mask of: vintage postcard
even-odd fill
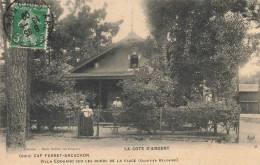
[[[260,160],[260,41],[260,0],[228,0],[222,1],[208,0],[7,0],[0,0],[1,29],[0,34],[0,165],[95,164],[100,165],[151,165],[260,165]]]

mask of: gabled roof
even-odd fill
[[[239,92],[258,92],[258,84],[239,84]]]
[[[91,62],[96,59],[107,54],[108,54],[108,52],[112,50],[122,44],[126,42],[126,41],[137,42],[144,42],[144,39],[138,36],[137,36],[135,32],[130,32],[127,37],[126,37],[115,44],[111,46],[102,52],[90,59],[71,70],[70,71],[71,74],[77,70],[83,67]],[[68,77],[68,75],[65,76]]]

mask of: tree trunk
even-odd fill
[[[217,123],[214,123],[214,135],[217,135]]]
[[[230,127],[226,126],[226,131],[228,136],[229,135],[230,129]]]
[[[2,49],[4,50],[4,53],[2,53],[3,57],[3,61],[4,60],[6,59],[6,55],[5,55],[7,51],[7,37],[4,31],[4,28],[1,27],[0,30],[0,35],[1,33],[0,39],[0,43],[4,43],[1,45],[3,45]],[[0,125],[3,124],[2,127],[6,127],[7,121],[6,117],[6,113],[2,113],[5,112],[6,112],[6,108],[2,108],[4,109],[0,109],[1,115],[3,115],[0,119]],[[5,10],[6,6],[2,1],[0,4],[0,14],[1,18],[3,17]],[[3,72],[5,77],[6,77],[6,65],[3,65]],[[0,24],[3,25],[3,19],[0,19]],[[5,78],[4,79],[5,82]],[[8,4],[8,1],[7,2]]]
[[[25,142],[26,138],[26,124],[27,114],[29,95],[29,84],[30,79],[27,71],[28,69],[28,55],[27,50],[23,49],[14,48],[10,48],[10,50],[7,54],[6,63],[6,69],[7,74],[6,79],[6,86],[7,108],[7,130],[6,145],[7,151],[24,150],[26,146]]]
[[[31,69],[32,65],[32,61],[33,57],[32,58],[33,52],[33,50],[28,49],[26,50],[27,52],[27,103],[26,120],[26,140],[29,140],[31,137],[31,132],[30,134],[31,126],[31,120],[30,116],[31,108],[31,83],[32,67]]]

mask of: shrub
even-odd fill
[[[152,128],[154,131],[159,125],[159,119],[160,115],[159,111],[160,111],[158,107],[161,107],[166,104],[172,105],[173,91],[173,83],[169,77],[165,76],[161,71],[155,70],[150,73],[149,70],[144,68],[136,72],[134,76],[128,79],[126,79],[121,83],[123,90],[123,105],[122,109],[114,110],[113,116],[115,120],[119,123],[125,123],[132,124],[138,128],[138,133],[141,133],[141,130],[146,130],[149,134]]]
[[[186,123],[193,123],[195,124],[197,129],[205,128],[203,129],[205,129],[214,124],[221,124],[226,130],[227,134],[229,134],[229,131],[231,127],[237,127],[239,118],[240,111],[240,107],[233,101],[227,101],[225,102],[218,102],[216,103],[212,102],[202,103],[204,102],[196,103],[191,103],[186,106],[176,107],[178,108],[168,107],[164,108],[163,117],[163,118],[169,125],[174,121],[181,124]]]
[[[42,127],[47,126],[51,130],[58,125],[64,124],[68,124],[68,120],[72,119],[76,119],[78,110],[80,106],[78,101],[85,100],[85,96],[83,94],[74,92],[75,81],[63,79],[64,74],[67,74],[70,69],[73,69],[70,65],[63,63],[58,63],[54,61],[48,64],[45,63],[44,60],[35,60],[33,64],[32,75],[32,97],[31,120],[36,122],[38,129]]]
[[[53,130],[54,127],[59,125],[66,124],[68,124],[64,122],[68,122],[68,119],[76,119],[78,110],[80,107],[80,103],[79,105],[80,100],[84,100],[86,98],[80,93],[69,93],[65,92],[61,93],[57,93],[49,92],[45,97],[41,97],[38,99],[33,99],[36,101],[33,104],[31,112],[31,120],[35,120],[37,125],[38,130],[42,127],[46,126],[50,129],[48,130]]]

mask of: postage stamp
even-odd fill
[[[18,3],[16,2],[11,4],[9,8],[8,8],[4,17],[4,24],[5,31],[8,36],[10,40],[10,47],[26,48],[41,49],[46,49],[47,44],[47,40],[48,34],[53,27],[52,15],[48,6],[43,4],[39,5],[35,4]]]

